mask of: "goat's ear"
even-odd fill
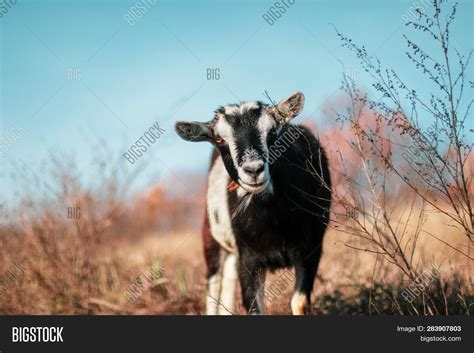
[[[206,141],[206,140],[211,141],[212,139],[213,133],[209,123],[194,122],[190,122],[178,121],[175,125],[175,129],[178,135],[184,140],[193,142]]]
[[[273,108],[273,112],[275,117],[279,122],[283,123],[289,121],[295,117],[303,110],[304,104],[305,99],[303,93],[299,92],[296,92],[288,97],[282,100]]]

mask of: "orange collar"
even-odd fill
[[[227,187],[228,191],[232,192],[233,191],[237,190],[239,188],[239,184],[238,184],[234,181],[232,180],[228,185]]]

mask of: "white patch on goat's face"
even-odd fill
[[[258,109],[259,107],[259,106],[258,102],[246,102],[248,103],[241,104],[240,107],[241,113],[246,110]]]
[[[246,111],[259,108],[259,104],[256,102],[249,102],[239,105],[229,105],[224,107],[224,111],[226,115],[233,115],[242,114]]]
[[[233,131],[232,127],[225,118],[224,116],[219,116],[217,123],[214,128],[214,133],[219,136],[228,144],[230,152],[234,165],[236,166],[238,165],[237,156],[237,150]]]
[[[268,134],[272,129],[277,127],[277,124],[274,118],[268,114],[264,111],[264,112],[259,119],[258,124],[258,128],[260,132],[260,137],[262,145],[264,148],[266,153],[268,153],[267,138]]]
[[[224,116],[220,115],[219,114],[217,122],[214,128],[214,132],[215,134],[220,136],[221,137],[226,141],[228,141],[233,135],[232,127],[231,126],[227,121]]]
[[[234,115],[239,113],[240,111],[239,106],[225,106],[224,109],[225,114],[228,115]]]
[[[258,122],[258,126],[261,132],[261,133],[266,135],[271,129],[277,126],[277,124],[274,118],[264,111],[264,112],[261,116]]]

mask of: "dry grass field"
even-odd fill
[[[110,220],[104,229],[99,228],[103,220],[89,218],[85,211],[79,220],[61,220],[46,212],[40,218],[21,228],[2,228],[0,232],[0,271],[3,275],[1,285],[0,314],[92,314],[199,315],[205,313],[206,282],[201,240],[197,229],[170,231],[147,231],[140,234],[139,227],[123,223],[122,217]],[[411,306],[403,300],[401,293],[409,284],[395,267],[372,253],[347,248],[348,236],[332,228],[327,233],[313,301],[312,314],[318,315],[443,314],[472,314],[474,303],[472,283],[472,264],[463,256],[427,235],[420,239],[418,258],[421,266],[429,267],[433,262],[441,266],[440,278],[429,285],[429,290],[437,302],[438,312],[423,312],[423,294]],[[289,304],[292,288],[291,280],[267,301],[267,314],[291,314]],[[466,241],[440,218],[432,217],[427,223],[439,234],[440,227],[452,245],[461,249],[466,245]],[[141,287],[142,293],[131,303],[124,294],[134,283]],[[143,274],[158,262],[161,272],[150,283]],[[280,274],[268,275],[267,286]],[[234,314],[245,314],[240,306]]]

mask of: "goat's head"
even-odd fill
[[[176,130],[179,136],[185,140],[194,142],[203,141],[208,141],[215,145],[219,151],[226,169],[232,180],[238,184],[247,191],[253,193],[260,193],[265,191],[271,184],[268,159],[268,151],[276,140],[281,127],[300,113],[304,104],[304,94],[297,92],[273,106],[257,102],[251,102],[220,107],[215,113],[214,119],[208,122],[176,122]]]

